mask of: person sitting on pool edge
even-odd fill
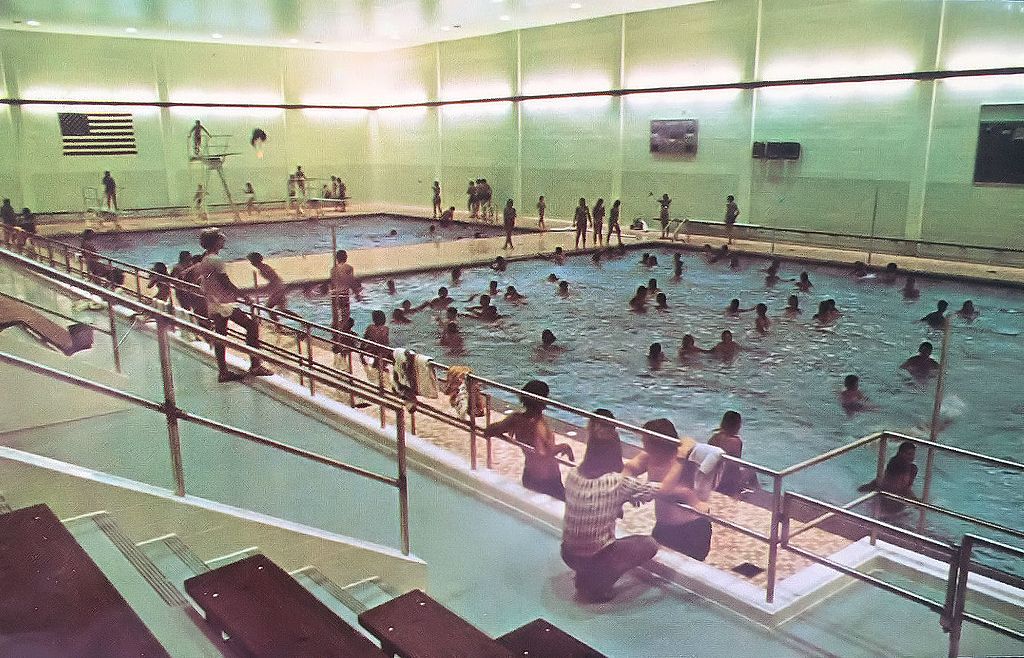
[[[658,552],[658,543],[650,536],[638,535],[616,538],[616,522],[625,503],[637,505],[653,500],[657,488],[622,473],[621,443],[617,433],[609,423],[592,418],[588,424],[588,439],[586,453],[579,466],[567,474],[565,490],[565,509],[560,553],[563,561],[575,572],[574,580],[577,597],[584,602],[597,603],[610,601],[614,596],[614,586],[621,576],[631,569],[647,562]]]
[[[906,370],[914,377],[919,379],[924,378],[930,375],[939,368],[939,364],[931,356],[933,349],[932,343],[925,341],[919,345],[918,354],[911,357],[901,364],[900,368]]]
[[[937,309],[934,311],[921,318],[920,321],[927,323],[933,329],[942,329],[946,320],[945,312],[948,307],[948,303],[944,300],[939,300],[937,304]]]
[[[720,342],[708,351],[708,353],[724,361],[731,361],[742,348],[733,339],[732,331],[726,330],[721,333]]]
[[[646,472],[648,483],[661,483],[654,495],[656,523],[652,531],[652,537],[660,544],[700,561],[705,559],[710,551],[712,528],[709,520],[679,506],[679,502],[705,513],[710,511],[707,504],[692,487],[696,465],[681,454],[688,446],[692,449],[693,439],[681,439],[677,442],[670,439],[679,439],[676,429],[670,420],[663,418],[645,422],[642,428],[669,438],[646,435],[642,436],[643,450],[624,465],[623,474],[634,478]]]
[[[572,449],[568,444],[556,444],[554,435],[542,413],[547,403],[530,396],[549,397],[549,386],[541,380],[530,380],[523,386],[520,400],[525,410],[512,413],[502,420],[488,425],[483,431],[484,438],[507,434],[523,449],[525,464],[522,476],[522,485],[528,489],[549,495],[560,500],[565,500],[565,490],[563,486],[557,457],[564,456],[571,461],[575,460]]]
[[[742,416],[734,410],[729,410],[724,413],[719,427],[713,432],[708,441],[708,445],[720,448],[728,455],[738,458],[742,458],[743,442],[740,436],[740,430],[742,426]],[[746,489],[754,489],[759,486],[755,473],[732,462],[727,462],[716,490],[727,495],[734,496]]]

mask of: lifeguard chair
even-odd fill
[[[122,228],[119,222],[120,212],[107,208],[103,206],[103,199],[98,187],[82,187],[82,196],[85,209],[86,224],[91,225],[95,223],[102,226],[109,222],[113,224],[113,227],[118,229]]]
[[[194,143],[190,137],[187,143],[187,150],[190,163],[201,163],[205,166],[203,184],[205,189],[209,190],[210,171],[216,172],[221,183],[236,223],[241,221],[241,214],[232,197],[223,169],[226,157],[240,153],[228,151],[231,135],[217,134],[208,134],[203,137],[201,147],[198,151],[194,149]]]

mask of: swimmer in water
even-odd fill
[[[594,251],[591,256],[592,262],[596,265],[600,265],[602,260],[602,251]]]
[[[643,264],[649,267],[657,267],[658,263],[657,257],[653,254],[649,254],[646,259],[646,260]]]
[[[457,319],[459,314],[457,308],[453,306],[448,306],[445,310],[443,318],[439,315],[437,319],[439,324],[442,328],[451,322],[455,322]]]
[[[868,397],[859,389],[859,376],[851,374],[844,377],[844,390],[839,394],[838,399],[840,405],[849,416],[869,408]]]
[[[391,229],[387,235],[391,237],[395,237],[399,234],[398,233],[397,229]]]
[[[480,304],[477,306],[467,307],[466,310],[470,317],[487,321],[493,321],[502,317],[498,312],[497,308],[491,303],[491,297],[485,294],[480,296]]]
[[[892,262],[887,264],[880,278],[883,284],[888,285],[893,285],[896,281],[898,267],[896,263]]]
[[[386,286],[388,293],[394,295],[397,291],[396,282],[392,279],[388,279],[386,282]]]
[[[713,252],[708,260],[709,263],[712,264],[716,263],[729,257],[729,250],[727,245],[722,245],[719,250]]]
[[[565,261],[565,256],[563,248],[560,246],[556,247],[553,255],[551,256],[551,260],[558,265],[563,265]]]
[[[730,258],[729,265],[730,269],[734,271],[739,271],[742,267],[741,262],[739,256],[733,254]]]
[[[547,276],[546,280],[549,282],[557,282],[559,279],[557,275],[553,273],[551,273]]]
[[[708,353],[724,361],[730,361],[735,358],[741,348],[733,339],[732,331],[726,330],[721,333],[720,342],[708,351]]]
[[[442,346],[452,350],[459,350],[463,347],[464,342],[457,323],[453,322],[449,322],[445,326],[440,336],[439,341]]]
[[[855,278],[866,278],[868,274],[867,268],[865,263],[861,261],[856,261],[853,266],[853,269],[850,275]]]
[[[647,287],[646,285],[648,295],[653,295],[660,291],[657,282],[656,278],[651,278],[648,282]]]
[[[977,318],[980,314],[980,312],[976,310],[971,300],[966,300],[963,304],[961,309],[956,314],[957,316],[969,322]]]
[[[771,321],[767,314],[768,307],[765,303],[760,303],[755,306],[756,315],[755,322],[755,329],[761,334],[767,334],[771,325]]]
[[[526,300],[526,296],[518,292],[514,286],[508,285],[503,298],[507,301],[517,303],[524,303]]]
[[[769,274],[778,274],[781,267],[781,260],[778,258],[773,258],[767,267],[761,270],[763,272]]]
[[[818,312],[811,317],[821,325],[827,325],[835,322],[844,315],[836,309],[836,304],[834,299],[828,299],[819,303]]]
[[[753,307],[745,309],[740,308],[740,300],[736,298],[733,298],[725,309],[724,314],[731,317],[737,317],[740,313],[747,312],[757,307]]]
[[[942,329],[946,321],[946,317],[945,312],[948,308],[948,304],[944,299],[937,302],[937,309],[934,311],[921,318],[920,321],[925,322],[933,329]]]
[[[656,370],[667,358],[663,351],[662,346],[658,341],[650,345],[647,357],[650,367]]]
[[[455,301],[454,299],[449,296],[449,292],[447,288],[442,286],[438,289],[438,293],[436,298],[424,302],[414,309],[417,311],[428,307],[432,310],[441,310],[446,308]]]
[[[461,278],[463,270],[461,266],[454,266],[451,271],[451,280],[453,284],[458,284]]]
[[[907,371],[913,376],[918,379],[926,378],[933,373],[939,368],[939,364],[931,356],[933,350],[933,346],[930,342],[926,341],[921,343],[917,354],[909,358],[899,366]]]
[[[504,272],[507,268],[507,262],[503,256],[497,256],[494,261],[490,266],[490,268],[498,272]]]
[[[543,349],[548,350],[553,349],[555,343],[557,339],[554,333],[549,329],[543,329],[541,336],[541,345]]]
[[[789,295],[787,302],[787,306],[783,309],[784,313],[787,318],[794,318],[802,314],[802,309],[799,308],[799,299],[797,295]]]
[[[498,281],[492,279],[489,283],[488,290],[487,292],[492,298],[498,295]]]
[[[664,292],[658,292],[656,296],[656,301],[655,310],[668,310],[667,298]]]
[[[629,305],[632,310],[638,312],[646,310],[646,306],[648,294],[645,286],[639,286],[634,297],[629,301]]]
[[[411,319],[407,316],[413,312],[411,301],[407,299],[402,302],[400,307],[395,309],[392,314],[392,323],[407,324],[411,323]]]
[[[915,286],[916,280],[913,275],[908,275],[906,278],[905,284],[902,290],[902,295],[905,300],[917,300],[920,296],[920,290]]]
[[[691,357],[708,352],[709,351],[696,346],[694,337],[690,334],[685,334],[678,352],[680,359],[690,358]]]
[[[680,252],[673,253],[673,266],[674,278],[678,279],[682,277],[683,266]]]
[[[569,297],[570,293],[569,286],[569,281],[563,280],[559,282],[557,292],[558,295],[562,297]]]
[[[802,271],[797,282],[795,287],[802,292],[809,292],[813,286],[806,271]]]

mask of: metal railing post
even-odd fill
[[[410,555],[409,518],[407,471],[406,456],[405,413],[400,407],[396,412],[397,467],[398,467],[397,485],[399,496],[400,526],[402,549],[404,555]]]
[[[141,282],[141,277],[139,269],[135,269],[134,276],[135,274],[135,288],[137,299],[142,299],[143,297]]]
[[[943,400],[949,341],[951,330],[951,323],[949,318],[945,318],[938,374],[936,382],[935,395],[930,425],[929,442],[938,443],[938,425],[941,419],[941,408]],[[931,484],[935,451],[934,447],[929,446],[927,454],[925,472],[921,500],[927,503],[929,499]],[[926,517],[926,510],[922,508],[919,514],[918,529],[923,528]]]
[[[305,337],[307,352],[309,370],[312,372],[314,368],[314,354],[313,350],[311,328],[309,324],[306,324],[305,329]],[[308,380],[310,395],[315,395],[315,378],[309,375]]]
[[[176,491],[178,496],[185,496],[185,486],[178,421],[178,412],[175,395],[167,325],[164,321],[158,321],[158,346],[164,394],[164,411],[167,422],[169,444]]]
[[[773,603],[775,591],[779,538],[779,526],[782,491],[782,477],[777,475],[773,477],[772,509],[771,514],[769,540],[769,552],[767,569],[766,598],[766,603]]]
[[[880,485],[884,476],[888,445],[888,437],[883,433],[879,440],[879,444],[876,467],[876,488]],[[872,528],[869,541],[872,546],[876,545],[877,539],[877,531],[873,526]],[[877,517],[880,513],[881,498],[876,498],[875,506]]]
[[[958,658],[959,653],[966,593],[970,568],[970,563],[973,546],[973,539],[968,535],[964,535],[959,552],[957,566],[957,577],[950,620],[948,620],[949,646],[948,658]]]
[[[115,313],[114,308],[112,303],[108,301],[107,306],[107,310],[109,325],[109,330],[112,342],[112,348],[114,365],[116,372],[121,373],[122,369],[120,353],[120,345],[117,334]]]
[[[477,470],[477,434],[476,417],[474,412],[473,389],[471,381],[472,374],[465,375],[465,384],[467,392],[469,421],[470,457],[471,470]]]
[[[386,425],[386,409],[384,401],[384,374],[385,370],[384,361],[380,356],[377,356],[375,365],[378,371],[378,392],[381,400],[380,407],[380,423],[382,430]]]

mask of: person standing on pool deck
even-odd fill
[[[727,198],[725,219],[726,231],[729,245],[732,243],[733,235],[733,230],[737,219],[740,214],[740,211],[733,195],[728,195]]]
[[[593,226],[593,243],[595,247],[600,246],[603,242],[603,230],[605,213],[606,211],[603,199],[599,198],[595,204],[592,212]]]
[[[203,231],[200,235],[200,244],[204,250],[203,259],[193,267],[207,304],[210,318],[213,322],[215,332],[227,336],[229,320],[244,329],[246,334],[246,344],[252,347],[259,347],[258,324],[254,318],[237,307],[237,300],[241,297],[248,299],[231,281],[226,272],[224,260],[218,255],[225,245],[226,238],[219,229],[211,228]],[[214,350],[218,368],[218,382],[237,381],[245,375],[228,370],[226,359],[226,347],[221,341],[215,341]],[[251,355],[249,374],[255,376],[269,376],[274,373],[261,365],[260,357]]]
[[[338,250],[335,255],[335,263],[330,272],[329,285],[330,295],[338,326],[344,327],[350,317],[350,292],[354,293],[359,300],[360,296],[360,284],[354,273],[354,268],[347,263],[348,255],[346,250]]]
[[[609,213],[609,220],[607,236],[605,240],[606,244],[610,244],[610,239],[613,231],[617,234],[619,247],[623,245],[621,236],[620,219],[621,201],[617,199],[614,201]]]
[[[669,208],[672,204],[672,200],[668,198],[670,194],[666,193],[657,201],[658,206],[662,207],[658,216],[662,222],[662,237],[663,239],[669,236]]]
[[[508,199],[503,212],[503,217],[506,239],[503,249],[514,249],[512,238],[516,217],[516,210],[513,205],[513,199]]]
[[[585,198],[580,198],[579,203],[575,210],[574,223],[576,230],[575,248],[580,249],[580,240],[582,239],[584,250],[586,247],[586,240],[588,225],[591,220],[591,214],[586,202]]]
[[[116,194],[116,182],[109,171],[105,171],[102,179],[102,183],[104,188],[106,206],[108,210],[112,209],[116,211],[118,210]]]
[[[246,196],[246,212],[251,215],[254,214],[258,215],[259,211],[256,205],[256,196],[254,188],[251,181],[247,181],[243,189],[243,191]]]
[[[470,180],[466,191],[467,197],[467,209],[470,213],[470,218],[477,218],[477,212],[476,187],[473,180]]]
[[[435,180],[432,187],[433,199],[433,218],[437,219],[442,212],[441,203],[442,205],[440,182]]]
[[[546,203],[544,195],[540,195],[537,205],[538,215],[538,227],[543,230],[546,229],[544,218],[546,209]]]
[[[503,434],[510,434],[514,442],[521,445],[525,459],[525,464],[522,476],[522,485],[528,489],[549,495],[560,500],[566,499],[557,458],[560,454],[565,456],[571,461],[575,460],[569,444],[556,444],[554,435],[543,415],[546,403],[531,396],[520,394],[520,400],[524,408],[522,412],[514,412],[502,420],[487,426],[483,431],[483,437],[491,437]],[[524,393],[546,398],[549,396],[549,386],[540,380],[530,380],[521,388]]]

